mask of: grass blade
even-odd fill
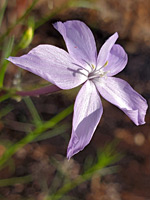
[[[13,185],[17,184],[21,184],[28,183],[32,181],[32,176],[31,175],[27,175],[27,176],[20,177],[16,177],[5,179],[1,179],[0,182],[0,187],[4,187]]]
[[[67,124],[61,124],[63,125],[59,125],[58,127],[55,127],[55,129],[48,131],[42,134],[35,139],[34,142],[40,141],[52,138],[53,137],[63,134],[66,130],[68,130],[70,126]]]
[[[18,24],[22,21],[23,21],[26,16],[30,13],[36,4],[39,0],[34,0],[31,5],[26,11],[23,15],[23,16],[18,19],[15,23],[10,26],[7,30],[0,38],[0,42],[3,41],[5,37],[9,35],[9,34],[17,24]]]
[[[0,110],[0,119],[5,116],[14,109],[13,106],[9,105],[8,106]]]
[[[9,54],[11,54],[14,42],[14,37],[10,37],[12,38],[7,39],[7,41],[5,41],[3,50],[2,61],[2,65],[0,69],[0,88],[4,87],[3,86],[3,84],[5,73],[7,68],[8,62],[8,61],[4,59],[7,58],[11,55]]]
[[[30,97],[25,97],[24,100],[32,116],[33,120],[33,121],[37,128],[39,125],[42,125],[42,121],[38,113],[36,108],[33,103]]]
[[[36,138],[42,133],[50,128],[53,128],[55,126],[62,120],[70,114],[72,113],[73,109],[73,105],[70,106],[58,114],[50,120],[37,127],[36,129],[32,131],[26,136],[18,142],[7,149],[3,155],[0,160],[0,169],[2,169],[5,165],[5,164],[11,157],[13,155],[21,148],[25,146],[27,144],[31,142]]]
[[[9,0],[5,0],[5,2],[3,6],[0,11],[0,28],[2,23],[3,18],[6,8],[8,1]]]

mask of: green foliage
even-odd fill
[[[0,75],[0,88],[4,87],[3,86],[3,84],[5,73],[7,68],[8,62],[6,59],[7,58],[11,55],[13,47],[14,41],[14,37],[9,37],[11,38],[7,38],[7,41],[5,38],[4,45],[2,51],[2,58],[1,62]]]
[[[38,20],[36,20],[32,13],[33,9],[39,0],[33,0],[32,3],[22,16],[9,26],[5,32],[1,31],[0,42],[1,57],[0,62],[0,88],[1,90],[0,103],[9,99],[17,99],[18,96],[16,94],[17,88],[15,87],[6,88],[4,85],[4,80],[7,69],[8,63],[6,59],[10,56],[14,56],[19,54],[21,50],[28,48],[32,41],[36,29],[49,20],[53,18],[57,14],[62,11],[69,7],[78,7],[93,8],[93,0],[85,1],[86,0],[79,1],[69,0],[60,6],[54,9],[47,15],[43,16]],[[73,104],[61,112],[57,114],[52,118],[46,122],[42,119],[31,98],[29,97],[22,98],[30,114],[31,118],[30,124],[24,123],[24,131],[26,135],[20,140],[18,142],[6,141],[1,141],[0,145],[3,145],[6,149],[2,156],[0,158],[0,170],[7,166],[11,171],[15,170],[15,163],[13,159],[13,155],[19,150],[29,143],[37,142],[57,136],[64,133],[69,130],[71,125],[68,125],[68,123],[61,123],[61,121],[71,114],[73,110]],[[56,159],[50,157],[51,164],[56,170],[50,190],[47,192],[44,200],[75,199],[67,194],[70,191],[79,185],[86,181],[90,180],[93,175],[103,175],[116,172],[117,168],[111,165],[118,161],[122,157],[115,150],[115,146],[113,142],[112,144],[107,145],[97,153],[97,158],[95,159],[93,155],[89,155],[85,160],[83,168],[83,173],[72,179],[67,176],[60,167],[62,163]],[[0,180],[0,187],[11,186],[21,183],[22,184],[26,184],[31,182],[34,180],[34,176],[30,175],[19,177],[13,177],[6,179]],[[9,112],[16,109],[14,105],[9,104],[0,109],[0,120],[5,123],[5,118]],[[18,24],[24,25],[25,31],[21,33],[19,39],[13,36],[12,32]],[[3,6],[0,11],[0,27],[2,27],[3,20],[5,16],[5,11],[10,1],[6,0]],[[44,183],[46,185],[48,191],[49,187]],[[61,178],[62,182],[59,181]]]
[[[34,23],[35,23],[33,18],[29,18],[28,22],[28,26],[26,30],[24,32],[19,43],[16,48],[16,52],[17,51],[21,49],[24,49],[28,47],[32,41],[34,34]]]
[[[8,0],[5,0],[4,4],[0,10],[0,28],[1,26],[4,15],[8,2]]]
[[[0,119],[5,116],[15,108],[11,105],[9,105],[4,108],[0,110]]]
[[[75,179],[71,180],[67,180],[66,184],[64,181],[64,185],[54,193],[50,195],[46,196],[44,200],[58,200],[62,198],[66,194],[73,189],[84,182],[90,180],[92,176],[103,176],[107,174],[111,174],[117,171],[117,167],[115,166],[110,166],[121,159],[121,154],[116,152],[116,147],[115,142],[111,142],[113,143],[108,144],[102,149],[97,153],[97,160],[95,163],[91,162],[91,156],[89,159],[91,163],[90,164],[89,168],[82,174],[76,177]],[[60,166],[58,163],[54,166]],[[59,167],[56,168],[60,171]],[[86,162],[83,164],[87,164],[87,160]]]
[[[33,120],[33,121],[37,128],[39,125],[42,125],[42,121],[39,115],[37,110],[34,105],[30,97],[25,97],[24,100],[32,116]]]
[[[43,133],[36,138],[35,137],[34,142],[40,141],[52,138],[53,137],[60,135],[66,132],[70,127],[68,124],[69,123],[64,123],[62,124],[56,125],[55,128],[49,131],[47,131]]]
[[[20,18],[19,18],[9,27],[8,28],[5,33],[2,34],[0,38],[0,42],[2,42],[11,32],[17,25],[26,19],[26,18],[30,13],[35,6],[36,4],[39,0],[33,0],[32,4],[31,5]]]
[[[18,184],[24,183],[28,183],[32,181],[32,176],[30,175],[26,175],[28,176],[20,177],[16,177],[5,179],[1,179],[0,182],[0,187],[2,187],[14,185],[20,183]]]
[[[23,147],[27,144],[32,142],[37,137],[41,134],[49,129],[54,127],[62,120],[71,113],[72,113],[73,107],[72,105],[66,109],[58,114],[54,117],[48,121],[40,125],[32,131],[26,136],[18,142],[10,147],[11,148],[8,148],[0,159],[0,169],[2,169],[5,165],[5,164],[9,159],[10,157],[16,153],[19,149]]]

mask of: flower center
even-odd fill
[[[96,70],[96,67],[92,64],[91,66],[92,70],[93,71],[89,73],[88,78],[89,79],[98,78],[102,77],[106,77],[106,76],[108,72],[109,71],[104,71],[103,69],[108,65],[108,61],[106,61],[106,62],[100,69]]]

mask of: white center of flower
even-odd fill
[[[108,64],[108,60],[101,68],[97,70],[96,67],[92,64],[91,66],[92,70],[93,71],[89,73],[88,78],[89,79],[98,78],[102,77],[106,77],[106,75],[108,72],[109,71],[105,71],[103,70],[105,66],[106,67]]]

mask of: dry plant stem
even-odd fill
[[[54,85],[50,85],[37,89],[30,91],[17,91],[16,94],[22,96],[39,96],[40,95],[53,93],[61,90],[61,89]]]

